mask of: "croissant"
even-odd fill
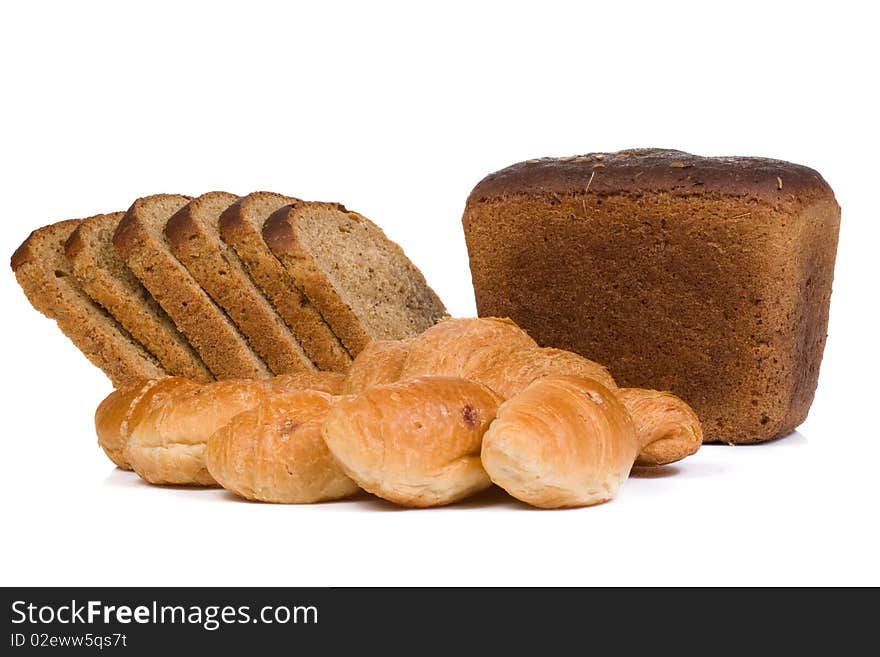
[[[682,459],[696,452],[702,443],[702,431],[698,417],[684,401],[669,392],[631,388],[619,388],[605,367],[572,352],[551,348],[538,348],[513,352],[483,371],[474,374],[473,378],[497,392],[505,399],[510,399],[535,381],[550,375],[568,375],[589,378],[597,381],[616,395],[633,419],[640,448],[637,465],[644,466],[665,465]]]
[[[520,393],[502,404],[484,437],[481,452],[482,463],[491,480],[519,500],[541,508],[571,507],[597,504],[613,498],[628,475],[639,450],[635,426],[624,406],[608,388],[590,378],[554,375],[537,380]]]
[[[95,419],[96,430],[99,444],[114,464],[123,469],[132,469],[126,453],[126,447],[132,430],[147,415],[168,402],[173,396],[199,388],[201,384],[195,381],[180,377],[168,377],[163,379],[136,381],[109,394],[96,410]]]
[[[687,404],[670,393],[633,389],[620,390],[606,367],[573,352],[552,348],[541,348],[511,320],[498,318],[469,318],[465,319],[446,319],[414,338],[409,339],[406,346],[396,348],[394,368],[383,365],[381,382],[391,381],[401,358],[404,363],[397,373],[398,379],[421,375],[437,375],[458,376],[479,382],[496,392],[504,399],[510,399],[538,379],[551,375],[569,375],[591,378],[618,394],[633,417],[640,444],[645,447],[638,459],[637,465],[653,466],[671,463],[696,452],[702,442],[702,431],[697,417]],[[375,367],[372,354],[367,354],[361,363],[356,359],[350,371],[356,373],[359,368],[369,371]],[[370,380],[346,388],[348,392],[358,392],[369,386]],[[381,347],[382,352],[395,351],[394,347],[387,343]]]
[[[640,448],[636,462],[637,466],[656,466],[668,464],[682,459],[698,451],[703,441],[703,435],[700,422],[695,412],[682,400],[671,393],[645,389],[621,388],[616,391],[616,396],[623,404],[633,419]]]
[[[155,385],[156,380],[141,380],[125,385],[114,391],[101,402],[95,413],[95,426],[99,445],[114,464],[121,469],[130,470],[130,466],[123,456],[124,446],[127,439],[128,419],[133,409],[147,389]]]
[[[457,318],[443,320],[409,341],[408,351],[399,378],[404,379],[422,375],[450,376],[478,380],[480,375],[496,363],[518,351],[537,348],[537,343],[512,321],[505,318]]]
[[[118,467],[133,469],[150,483],[222,485],[244,498],[271,502],[300,503],[340,498],[363,488],[390,501],[409,506],[432,506],[451,503],[495,483],[525,502],[544,507],[589,505],[612,498],[633,466],[661,466],[696,452],[703,439],[698,418],[686,403],[670,393],[619,387],[604,367],[574,353],[540,346],[508,319],[447,319],[408,341],[373,341],[355,359],[346,375],[328,372],[303,372],[262,380],[226,380],[203,384],[176,377],[133,383],[113,392],[98,407],[95,418],[99,444]]]
[[[288,504],[304,504],[343,498],[355,493],[360,489],[337,465],[321,436],[321,427],[331,407],[331,397],[321,392],[303,390],[298,392],[275,392],[250,410],[240,413],[208,439],[205,459],[209,474],[222,486],[245,499]]]
[[[257,405],[275,389],[268,380],[231,379],[212,382],[189,390],[181,390],[145,415],[132,429],[124,451],[125,457],[137,474],[150,483],[209,486],[217,484],[205,467],[204,456],[207,438],[236,415]]]
[[[306,371],[278,375],[268,380],[275,387],[291,391],[309,390],[322,392],[332,395],[341,394],[347,376],[339,372],[325,371]]]
[[[537,379],[554,374],[581,376],[593,379],[612,390],[617,390],[617,384],[605,367],[573,352],[554,348],[532,348],[513,352],[474,375],[475,379],[493,389],[505,399],[511,398]]]
[[[481,384],[463,379],[447,377],[422,377],[399,382],[371,387],[359,395],[340,398],[334,405],[323,426],[322,434],[327,446],[344,472],[362,488],[380,497],[404,506],[423,507],[449,504],[488,487],[491,483],[480,462],[480,450],[483,434],[494,418],[501,397]]]
[[[344,394],[357,394],[375,385],[395,382],[400,379],[405,360],[409,349],[409,340],[376,340],[369,343],[356,357],[350,366],[341,391]]]
[[[264,391],[312,389],[334,394],[340,390],[345,378],[340,373],[307,371],[278,376],[257,382],[246,380],[226,380],[204,384],[181,377],[168,377],[156,380],[143,380],[124,386],[108,395],[96,409],[95,424],[99,444],[114,464],[123,469],[132,469],[132,459],[138,459],[140,464],[138,473],[154,483],[200,483],[193,480],[193,472],[201,472],[198,477],[206,485],[213,485],[213,481],[187,458],[173,459],[169,452],[164,459],[164,470],[148,467],[145,454],[135,452],[159,447],[174,449],[178,455],[195,454],[220,419],[241,411],[248,406],[248,391],[266,389]],[[163,416],[168,408],[177,404],[179,400],[188,400],[190,406],[168,413],[184,420],[175,425]],[[141,431],[138,445],[129,447],[130,438],[134,430],[142,424],[145,418],[150,418],[150,425]],[[156,435],[155,423],[161,419],[165,436]],[[144,432],[160,443],[143,442]],[[229,399],[231,403],[216,414],[214,404],[224,406]]]

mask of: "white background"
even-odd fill
[[[828,341],[816,402],[797,435],[758,447],[706,446],[698,455],[651,478],[630,478],[617,499],[601,507],[557,512],[533,511],[492,491],[466,504],[438,510],[406,511],[369,499],[297,508],[244,503],[221,491],[153,488],[112,467],[96,445],[91,414],[111,386],[24,297],[9,270],[1,276],[3,436],[0,457],[0,583],[7,585],[716,584],[880,584],[877,473],[880,456],[877,329],[878,187],[877,17],[856,8],[870,3],[555,3],[438,3],[432,12],[419,4],[226,3],[4,3],[0,15],[0,186],[3,192],[0,250],[8,257],[31,229],[57,220],[124,209],[138,196],[161,192],[274,190],[313,200],[337,200],[365,214],[401,243],[456,316],[475,313],[460,218],[468,191],[488,172],[527,158],[646,146],[674,147],[706,155],[736,154],[778,157],[818,168],[833,187],[844,211]]]

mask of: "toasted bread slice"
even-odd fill
[[[95,215],[82,221],[67,240],[65,252],[77,280],[85,292],[96,302],[104,308],[140,343],[153,354],[167,372],[200,381],[211,381],[213,376],[171,320],[119,257],[112,243],[112,236],[124,213]]]
[[[165,228],[165,237],[173,253],[217,304],[222,307],[247,338],[254,351],[266,362],[274,373],[281,374],[315,369],[296,337],[255,285],[235,253],[220,238],[218,226],[219,217],[238,197],[222,192],[211,192],[194,199],[171,217]]]
[[[402,339],[418,334],[446,315],[443,304],[399,246],[387,238],[380,228],[363,216],[334,203],[299,202],[275,211],[264,225],[263,236],[268,246],[315,305],[351,353],[355,355],[374,339]]]
[[[118,387],[138,379],[160,378],[167,374],[152,355],[139,344],[104,310],[92,301],[77,282],[70,264],[64,254],[65,243],[82,220],[75,219],[60,222],[35,230],[15,252],[11,260],[11,266],[18,281],[32,305],[43,314],[54,320],[62,331],[84,354],[91,362],[104,371],[114,385]]]
[[[164,228],[169,218],[192,199],[184,196],[161,194],[138,199],[125,214],[113,236],[113,243],[123,260],[172,319],[180,331],[184,334],[213,374],[219,378],[265,378],[271,375],[267,366],[252,350],[248,342],[222,310],[215,304],[192,276],[170,251],[164,237]]]
[[[219,226],[222,239],[233,248],[255,283],[271,302],[279,314],[298,338],[306,353],[321,370],[345,371],[351,363],[351,357],[337,336],[281,263],[268,248],[262,236],[263,225],[268,217],[280,207],[295,202],[293,198],[270,192],[256,192],[241,198],[230,206],[220,217]]]

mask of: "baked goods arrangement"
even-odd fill
[[[529,505],[546,508],[588,506],[612,499],[634,466],[661,466],[695,454],[703,440],[698,418],[683,401],[665,392],[619,388],[603,367],[573,353],[539,347],[523,330],[505,318],[444,319],[418,336],[398,341],[374,341],[359,353],[347,374],[311,371],[260,379],[229,379],[203,383],[178,376],[132,382],[111,393],[96,410],[95,421],[99,444],[118,467],[132,470],[149,483],[200,486],[221,486],[246,499],[279,503],[311,503],[348,497],[362,490],[405,507],[430,507],[453,503],[495,484]]]
[[[524,161],[487,176],[471,192],[462,218],[479,316],[510,316],[542,345],[570,350],[605,364],[622,385],[673,391],[697,411],[709,442],[754,443],[788,434],[805,419],[813,398],[825,341],[841,210],[830,187],[815,170],[783,161],[748,157],[700,157],[673,150],[646,149]]]
[[[18,281],[34,308],[56,321],[61,329],[116,385],[168,375],[203,381],[228,378],[265,378],[284,373],[319,370],[344,371],[356,355],[373,339],[397,339],[414,336],[447,314],[442,303],[401,249],[370,220],[337,204],[309,202],[265,191],[238,197],[221,191],[195,197],[161,194],[140,198],[125,212],[60,222],[35,230],[13,254],[11,264]]]
[[[30,303],[58,326],[116,387],[94,414],[99,444],[113,463],[156,485],[221,486],[244,499],[298,505],[340,499],[365,491],[405,507],[428,507],[455,503],[495,484],[528,505],[544,508],[591,506],[614,498],[634,467],[660,467],[694,454],[703,442],[756,443],[788,434],[805,419],[813,398],[825,341],[840,211],[831,188],[813,169],[760,158],[707,158],[669,150],[647,149],[525,161],[485,177],[471,192],[462,218],[479,318],[451,318],[419,270],[376,224],[336,203],[310,202],[271,192],[145,196],[127,210],[54,223],[34,231],[12,255],[11,266]]]

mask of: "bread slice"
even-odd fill
[[[35,230],[14,253],[11,259],[11,266],[18,281],[32,305],[43,314],[54,320],[62,331],[84,354],[88,359],[105,373],[117,387],[135,380],[164,377],[166,373],[155,359],[140,345],[105,311],[91,300],[76,281],[72,268],[64,253],[65,244],[70,235],[80,224],[82,220],[75,219],[60,222]]]
[[[296,202],[293,198],[270,192],[256,192],[241,198],[230,206],[220,217],[219,228],[223,240],[233,248],[255,283],[272,303],[279,314],[298,338],[306,353],[321,370],[345,371],[351,363],[351,356],[317,309],[306,296],[286,269],[269,249],[262,237],[262,228],[268,217],[281,207]]]
[[[443,304],[399,246],[387,238],[380,228],[363,216],[335,203],[298,202],[275,211],[264,225],[263,236],[267,244],[315,305],[351,353],[355,355],[374,339],[403,339],[420,333],[447,315]]]
[[[314,370],[315,366],[305,353],[297,339],[252,281],[234,251],[221,241],[218,226],[219,217],[238,197],[222,192],[211,192],[191,201],[170,218],[165,228],[166,239],[173,253],[217,304],[222,307],[247,338],[252,347],[276,374]]]
[[[101,214],[83,220],[66,241],[65,252],[78,282],[86,293],[113,316],[133,337],[152,353],[168,373],[201,381],[211,381],[213,376],[171,320],[119,257],[112,243],[112,236],[124,213]]]
[[[249,344],[225,314],[210,298],[168,248],[163,231],[168,219],[192,199],[184,196],[161,194],[138,199],[125,214],[113,237],[114,246],[128,266],[172,319],[178,328],[187,338],[214,375],[219,378],[266,378],[271,374],[268,368],[251,349]]]

